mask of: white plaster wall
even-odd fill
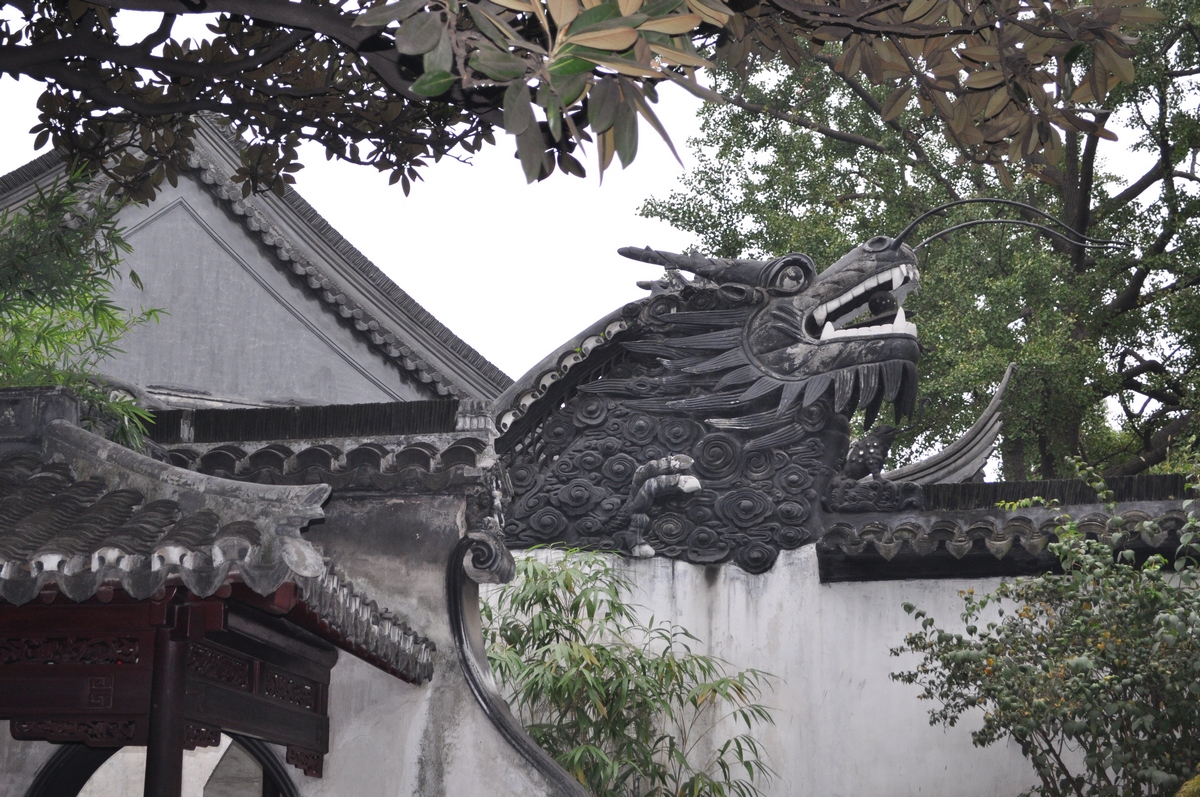
[[[342,654],[333,672],[330,691],[330,750],[324,760],[324,774],[320,779],[306,777],[296,769],[289,772],[304,797],[432,797],[476,794],[501,797],[547,794],[546,784],[499,735],[484,716],[457,668],[441,667],[432,682],[415,688],[351,656]]]
[[[767,791],[777,797],[994,797],[1015,795],[1034,783],[1035,775],[1014,744],[974,748],[969,735],[982,719],[967,717],[951,730],[928,725],[928,702],[918,700],[919,689],[889,680],[889,673],[908,668],[915,659],[893,658],[887,651],[919,626],[901,607],[906,600],[924,609],[946,626],[960,623],[961,589],[991,590],[999,580],[936,580],[819,584],[815,548],[809,547],[783,552],[773,570],[763,575],[750,575],[733,565],[707,568],[660,558],[630,561],[625,566],[641,592],[634,598],[655,616],[684,626],[708,645],[708,650],[739,668],[753,667],[777,675],[774,690],[763,699],[775,709],[775,727],[765,726],[759,734],[778,776]]]
[[[0,719],[0,795],[18,797],[26,792],[43,764],[55,752],[55,746],[47,742],[35,741],[18,741],[13,739],[9,731],[9,721]]]

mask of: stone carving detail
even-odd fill
[[[463,559],[463,567],[468,576],[477,583],[501,584],[511,581],[515,575],[515,563],[511,554],[505,546],[500,533],[498,524],[493,517],[484,518],[479,530],[468,532],[467,537],[472,541]]]
[[[780,552],[817,539],[816,513],[832,503],[841,511],[920,506],[921,487],[875,480],[872,486],[836,485],[850,454],[849,417],[860,407],[869,428],[885,402],[894,404],[897,417],[912,413],[916,403],[917,333],[899,305],[919,277],[911,248],[880,237],[860,246],[818,276],[810,258],[796,253],[771,261],[725,260],[641,250],[622,250],[622,254],[667,267],[669,276],[649,287],[652,295],[604,321],[605,338],[574,360],[566,354],[560,374],[543,376],[531,395],[524,380],[505,396],[521,397],[519,412],[503,399],[497,409],[505,435],[497,444],[513,486],[514,500],[507,514],[505,537],[513,545],[559,542],[663,555],[703,564],[732,561],[753,574],[770,569]],[[663,495],[636,512],[624,508],[634,492],[637,469],[671,456],[692,460],[687,473],[699,481],[700,489]],[[693,282],[681,278],[680,270],[697,275]],[[863,472],[878,475],[881,463]]]
[[[187,665],[189,672],[198,676],[247,690],[251,688],[251,666],[250,662],[222,653],[211,648],[196,644],[190,644],[188,651]]]
[[[99,665],[136,664],[139,658],[139,640],[135,637],[85,638],[62,637],[58,638],[36,638],[0,640],[0,665],[55,664]]]
[[[262,693],[266,696],[312,711],[317,710],[317,686],[311,683],[291,678],[276,672],[268,672],[263,681]]]
[[[286,750],[286,763],[302,770],[306,776],[320,778],[323,774],[323,757],[321,753],[288,746]]]
[[[131,720],[110,721],[106,720],[16,719],[11,720],[10,728],[13,738],[23,740],[40,740],[54,742],[84,742],[104,746],[125,744],[134,741],[136,723]]]
[[[212,728],[187,722],[184,728],[184,749],[191,750],[201,747],[212,747],[220,745],[222,731],[218,728]]]

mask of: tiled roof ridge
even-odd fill
[[[149,598],[177,577],[196,596],[209,597],[233,577],[263,596],[274,591],[285,582],[320,576],[324,567],[319,553],[306,541],[279,528],[271,529],[239,517],[222,516],[207,507],[153,495],[118,483],[94,474],[78,480],[68,463],[46,460],[46,456],[28,451],[0,458],[0,598],[17,606],[28,602],[50,584],[76,602],[93,597],[102,586],[117,584],[135,599]],[[183,483],[196,481],[196,474],[186,474]]]
[[[493,383],[499,391],[507,388],[512,382],[511,378],[470,345],[456,335],[385,274],[364,254],[346,239],[299,194],[289,186],[285,191],[283,199],[307,224],[354,268],[401,310],[412,317],[449,349],[460,356]]]
[[[332,563],[328,563],[321,576],[299,580],[299,595],[312,619],[317,622],[323,635],[333,636],[351,652],[403,680],[419,685],[433,676],[433,655],[436,651],[436,643],[412,630],[408,624],[388,609],[380,609],[375,601],[362,592]]]
[[[490,381],[499,393],[511,385],[513,380],[474,348],[456,335],[378,268],[374,263],[335,228],[292,187],[286,185],[282,199],[316,234],[323,241],[344,258],[346,262],[396,305],[397,309],[410,316],[449,349],[460,356]],[[224,135],[224,140],[235,149],[244,148],[244,143],[233,128],[207,117],[214,127]]]

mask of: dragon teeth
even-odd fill
[[[818,326],[824,325],[829,315],[837,309],[879,285],[890,283],[892,292],[898,290],[905,282],[916,278],[917,270],[907,265],[901,265],[871,277],[840,296],[821,305],[813,313],[813,319]],[[823,331],[821,339],[826,339]]]

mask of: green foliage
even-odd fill
[[[85,206],[77,179],[71,178],[39,193],[17,211],[0,211],[0,387],[61,386],[70,388],[86,402],[92,422],[117,441],[139,448],[148,414],[127,398],[111,394],[95,377],[101,363],[118,351],[118,340],[133,327],[158,319],[156,309],[129,313],[113,304],[109,296],[124,252],[130,251],[115,220],[120,204],[102,197]],[[137,282],[137,275],[130,271],[130,279]]]
[[[1001,584],[994,592],[977,598],[972,589],[962,594],[964,632],[950,631],[909,603],[903,607],[921,623],[921,632],[910,634],[892,655],[916,654],[921,660],[915,669],[892,674],[893,679],[922,687],[921,698],[937,702],[929,721],[951,726],[982,711],[982,726],[971,735],[980,747],[1011,737],[1031,762],[1040,781],[1028,794],[1121,797],[1172,796],[1200,765],[1200,600],[1194,570],[1182,568],[1194,555],[1200,520],[1188,501],[1189,519],[1181,531],[1177,574],[1168,578],[1162,556],[1153,556],[1139,566],[1133,552],[1085,538],[1069,518],[1058,530],[1059,542],[1051,545],[1065,572]],[[1114,543],[1122,540],[1124,522],[1115,516],[1109,521]],[[1099,479],[1095,470],[1083,475]]]
[[[678,625],[641,620],[637,607],[628,601],[632,586],[604,554],[572,551],[518,560],[518,577],[483,606],[490,665],[533,738],[598,797],[634,795],[688,797],[761,794],[759,786],[772,775],[754,731],[759,724],[773,722],[768,709],[757,701],[770,676],[752,669],[729,673],[724,661],[692,651],[697,639]],[[725,738],[731,727],[742,731]]]
[[[923,436],[897,440],[912,455],[952,439],[975,420],[1010,361],[1018,365],[1006,402],[1002,453],[1005,479],[1062,477],[1064,456],[1081,455],[1116,474],[1135,472],[1163,461],[1173,441],[1189,432],[1200,395],[1200,363],[1196,358],[1200,317],[1200,179],[1188,155],[1200,126],[1191,77],[1200,67],[1200,48],[1187,32],[1200,9],[1196,0],[1158,0],[1152,4],[1165,21],[1145,30],[1134,52],[1137,80],[1106,95],[1105,114],[1125,126],[1120,143],[1067,132],[1061,153],[1032,155],[1004,173],[976,165],[937,113],[886,113],[889,86],[874,88],[836,68],[841,47],[832,43],[796,56],[787,67],[765,62],[718,74],[716,87],[732,102],[702,110],[702,133],[691,145],[697,162],[677,192],[647,202],[642,212],[696,235],[701,249],[722,256],[778,256],[790,251],[808,252],[822,267],[873,235],[897,233],[919,214],[955,198],[990,196],[1023,200],[1054,213],[1080,233],[1131,242],[1128,251],[1092,255],[1017,228],[985,227],[961,232],[922,248],[921,290],[905,303],[924,347],[920,368],[923,394],[932,398]],[[913,241],[962,221],[1003,212],[970,207],[927,221]],[[1130,147],[1149,157],[1138,173],[1112,174],[1127,165]],[[1111,424],[1109,407],[1120,412]]]

